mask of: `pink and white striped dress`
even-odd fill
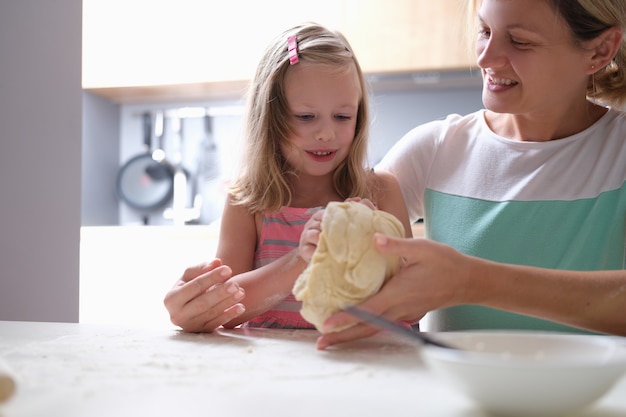
[[[322,207],[310,208],[301,208],[283,207],[280,211],[264,215],[259,242],[254,259],[254,269],[259,268],[272,262],[298,247],[301,234],[306,223],[314,213]],[[301,302],[296,300],[293,294],[290,294],[271,310],[253,318],[243,324],[242,327],[262,327],[292,329],[314,329],[313,325],[304,319],[299,312],[301,307]]]

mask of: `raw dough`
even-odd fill
[[[395,237],[404,237],[404,228],[399,220],[387,212],[371,209],[362,203],[352,202],[330,202],[326,208],[322,220],[319,241],[310,263],[296,281],[293,290],[296,299],[302,301],[301,315],[318,329],[329,316],[348,306],[357,304],[379,290],[385,280],[397,272],[400,265],[400,258],[395,256],[386,256],[377,251],[373,244],[373,233],[378,232]]]

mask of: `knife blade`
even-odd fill
[[[389,330],[395,333],[412,339],[413,340],[418,340],[422,343],[449,349],[459,349],[434,339],[424,333],[412,331],[411,329],[404,327],[395,322],[353,306],[349,306],[343,310],[368,323],[380,328]]]

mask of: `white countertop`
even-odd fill
[[[18,391],[8,402],[0,405],[0,417],[61,416],[65,417],[110,416],[247,416],[351,416],[366,417],[371,416],[480,417],[484,415],[479,408],[439,380],[425,368],[419,356],[419,346],[386,333],[327,351],[317,351],[315,347],[316,331],[305,330],[239,329],[199,335],[183,333],[169,327],[138,328],[102,325],[18,322],[0,322],[0,355],[11,367],[17,378]],[[626,415],[626,378],[622,378],[612,391],[580,416],[616,417]]]

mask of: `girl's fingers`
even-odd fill
[[[220,259],[213,259],[213,260],[199,264],[186,268],[180,281],[184,282],[188,282],[203,274],[215,269],[223,264]]]
[[[220,266],[215,269],[210,270],[194,277],[184,282],[184,277],[166,296],[164,302],[167,308],[170,312],[178,310],[182,308],[187,304],[206,292],[212,287],[226,281],[232,274],[232,270],[227,266]],[[200,272],[204,269],[194,269],[198,267],[192,267],[187,270],[185,275],[191,275],[192,272]]]
[[[185,329],[192,327],[198,327],[198,317],[207,316],[220,316],[224,310],[243,298],[243,290],[234,282],[222,285],[233,273],[229,266],[222,266],[220,261],[214,261],[208,264],[191,267],[187,269],[178,284],[167,293],[164,299],[164,304],[170,315],[171,322]]]
[[[191,300],[204,292],[217,283],[224,282],[233,273],[228,266],[221,267],[221,261],[217,259],[210,262],[193,266],[186,269],[181,277],[165,296],[164,301],[164,305],[170,313],[174,312],[180,309]],[[217,267],[217,272],[213,272]]]
[[[245,311],[244,306],[239,302],[244,298],[245,294],[243,289],[233,282],[223,284],[219,284],[215,285],[209,290],[190,301],[181,309],[177,313],[171,316],[172,322],[187,331],[195,332],[202,331],[211,331],[241,314]]]
[[[245,306],[240,303],[228,307],[220,316],[216,317],[209,317],[209,320],[203,323],[201,331],[204,332],[210,332],[236,318],[245,312]]]
[[[224,265],[204,273],[184,284],[182,290],[187,292],[194,296],[199,295],[207,291],[213,286],[224,283],[227,280],[232,276],[232,271],[230,267]]]

